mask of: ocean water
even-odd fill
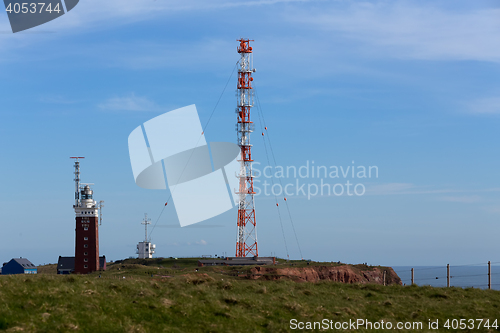
[[[450,286],[465,288],[475,288],[488,289],[488,265],[456,266],[450,266]],[[447,266],[414,266],[414,283],[420,286],[427,285],[435,287],[447,287]],[[411,285],[411,270],[412,266],[395,266],[392,267],[401,279],[404,284]],[[491,265],[491,277],[492,289],[500,290],[500,265]]]

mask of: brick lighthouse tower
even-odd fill
[[[80,172],[79,159],[83,157],[73,157],[75,160],[74,168],[75,166],[75,202],[74,207],[76,218],[76,228],[74,273],[86,274],[100,269],[99,254],[99,237],[98,232],[99,206],[93,199],[93,192],[89,184],[80,184]]]

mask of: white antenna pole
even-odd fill
[[[140,223],[145,225],[145,242],[148,242],[147,231],[147,225],[150,224],[151,224],[151,218],[150,220],[147,216],[147,213],[145,213],[145,217],[143,221],[143,222]]]

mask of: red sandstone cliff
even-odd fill
[[[251,269],[251,273],[247,278],[254,279],[276,280],[286,278],[297,281],[310,282],[317,282],[323,280],[327,280],[336,282],[351,283],[359,283],[363,284],[367,283],[384,284],[383,277],[384,271],[386,271],[386,284],[402,284],[401,280],[391,267],[386,268],[376,267],[371,268],[366,266],[362,268],[355,267],[348,265],[343,265],[334,267],[324,266],[278,268],[258,266]]]

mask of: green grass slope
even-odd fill
[[[52,274],[0,276],[0,330],[32,332],[67,332],[71,331],[92,332],[291,332],[290,320],[296,319],[303,322],[320,322],[325,319],[335,322],[364,319],[374,322],[382,320],[392,322],[421,321],[424,329],[419,332],[499,332],[494,328],[455,330],[442,327],[446,320],[455,318],[500,320],[500,292],[474,289],[418,287],[397,285],[387,286],[368,284],[344,284],[325,281],[317,283],[301,283],[288,280],[267,281],[246,279],[238,276],[249,267],[204,267],[195,272],[195,259],[172,260],[164,259],[153,259],[148,261],[128,260],[109,265],[107,271],[83,276],[76,275],[60,276]],[[440,330],[427,330],[428,319],[439,320]],[[361,328],[343,330],[347,332],[366,332],[383,330],[368,330]],[[397,330],[392,332],[416,332],[416,330]],[[305,331],[320,332],[319,328]]]

